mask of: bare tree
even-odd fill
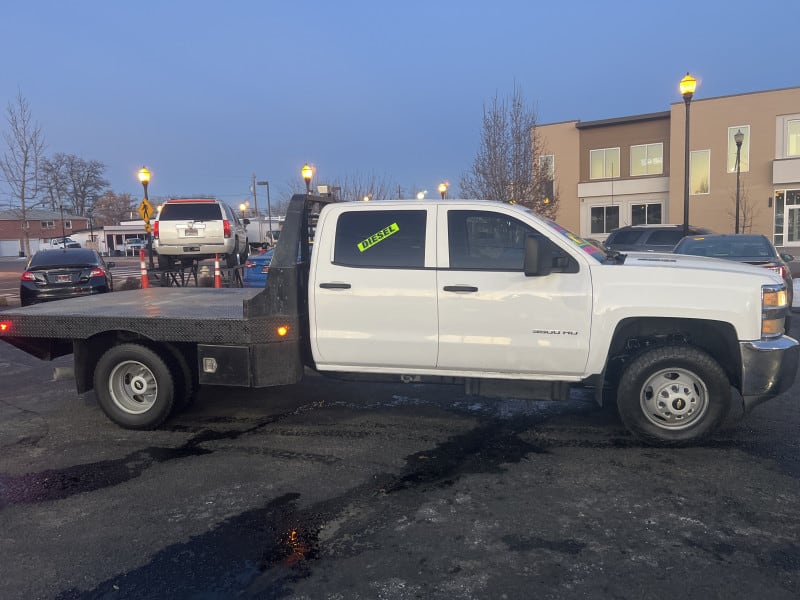
[[[18,204],[19,215],[23,225],[25,252],[30,256],[30,240],[29,231],[26,226],[28,218],[28,211],[37,206],[39,191],[39,174],[40,162],[45,145],[44,137],[39,125],[33,121],[29,103],[19,92],[15,104],[9,103],[7,107],[7,122],[10,129],[2,134],[8,150],[0,157],[0,169],[12,196]]]
[[[755,215],[761,211],[757,205],[750,197],[748,188],[743,181],[740,186],[740,199],[739,203],[740,215],[740,233],[752,233],[753,223]],[[730,206],[726,213],[731,219],[731,231],[735,230],[736,198],[736,191],[730,192]]]
[[[118,225],[121,221],[130,219],[131,213],[135,213],[138,200],[128,193],[116,194],[112,190],[108,190],[96,199],[92,208],[92,213],[94,221],[98,226],[113,225]]]
[[[537,132],[535,111],[527,106],[521,90],[515,85],[512,95],[507,100],[495,96],[488,108],[484,103],[480,147],[470,170],[463,174],[459,182],[462,197],[488,199],[524,205],[545,216],[554,217],[557,211],[557,200],[553,185],[551,165],[539,159],[544,155],[542,140]]]
[[[50,159],[46,158],[42,158],[40,166],[41,170],[41,178],[43,193],[51,210],[57,210],[66,200],[68,196],[69,186],[69,180],[67,174],[67,155],[61,153],[57,153]]]
[[[67,155],[66,172],[69,183],[69,198],[72,205],[73,214],[84,215],[86,210],[90,207],[91,200],[99,196],[100,192],[110,184],[103,176],[106,167],[102,162],[94,160],[85,160],[74,155]]]
[[[369,198],[369,200],[382,200],[396,197],[397,193],[397,185],[393,183],[385,176],[378,176],[373,173],[367,174],[355,172],[333,180],[332,187],[338,188],[337,196],[337,200],[346,201],[360,201]]]

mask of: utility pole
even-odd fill
[[[258,234],[258,242],[260,245],[263,241],[263,235],[262,222],[259,216],[257,200],[257,194],[256,187],[257,183],[256,178],[256,174],[252,173],[251,189],[253,200],[254,211],[255,221],[257,222]]]

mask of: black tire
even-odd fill
[[[154,351],[139,344],[124,344],[111,348],[101,357],[96,366],[94,374],[94,387],[100,406],[109,419],[126,429],[153,429],[159,426],[169,415],[173,405],[175,388],[172,376],[165,360]]]
[[[671,345],[653,348],[645,351],[630,362],[623,372],[618,386],[617,405],[620,417],[630,432],[639,439],[649,444],[661,446],[682,446],[698,442],[716,430],[726,417],[731,405],[731,385],[724,371],[710,355],[697,348],[684,345]]]
[[[196,397],[197,389],[194,373],[187,358],[180,349],[170,345],[166,347],[165,357],[173,377],[174,389],[175,387],[172,414],[176,414],[189,408],[193,403]]]
[[[239,263],[239,256],[234,247],[233,253],[225,256],[226,266],[229,268],[235,268]]]

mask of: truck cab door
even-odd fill
[[[436,363],[437,345],[437,325],[435,252],[436,208],[412,204],[401,206],[393,205],[383,209],[365,205],[330,206],[323,212],[317,225],[318,236],[313,252],[309,296],[309,306],[312,352],[318,367],[330,370],[351,370],[388,372],[418,369],[433,369]]]
[[[439,348],[437,369],[443,371],[480,370],[486,372],[519,374],[524,377],[582,375],[588,358],[592,309],[591,272],[583,261],[539,231],[520,214],[510,208],[472,210],[466,206],[439,206],[438,254],[440,258],[437,286],[439,329]],[[539,276],[527,276],[523,270],[526,240],[530,236],[537,236],[541,249],[552,263],[552,269],[543,269]]]

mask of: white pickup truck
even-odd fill
[[[74,351],[78,391],[95,388],[102,408],[113,421],[128,428],[154,428],[190,398],[198,383],[264,387],[298,382],[306,367],[340,376],[413,382],[463,382],[469,394],[565,400],[572,385],[593,386],[598,402],[615,401],[622,421],[633,434],[649,444],[684,445],[706,437],[719,426],[735,401],[747,409],[788,389],[795,377],[800,345],[783,331],[789,309],[784,281],[771,271],[727,261],[669,254],[607,254],[554,223],[520,207],[491,201],[386,201],[366,203],[332,203],[322,198],[297,194],[292,200],[264,289],[150,288],[6,311],[0,324],[0,338],[45,359]]]
[[[79,248],[81,247],[80,243],[73,239],[68,237],[61,238],[54,238],[49,241],[49,244],[43,244],[42,247],[45,248],[55,249],[74,248]]]

